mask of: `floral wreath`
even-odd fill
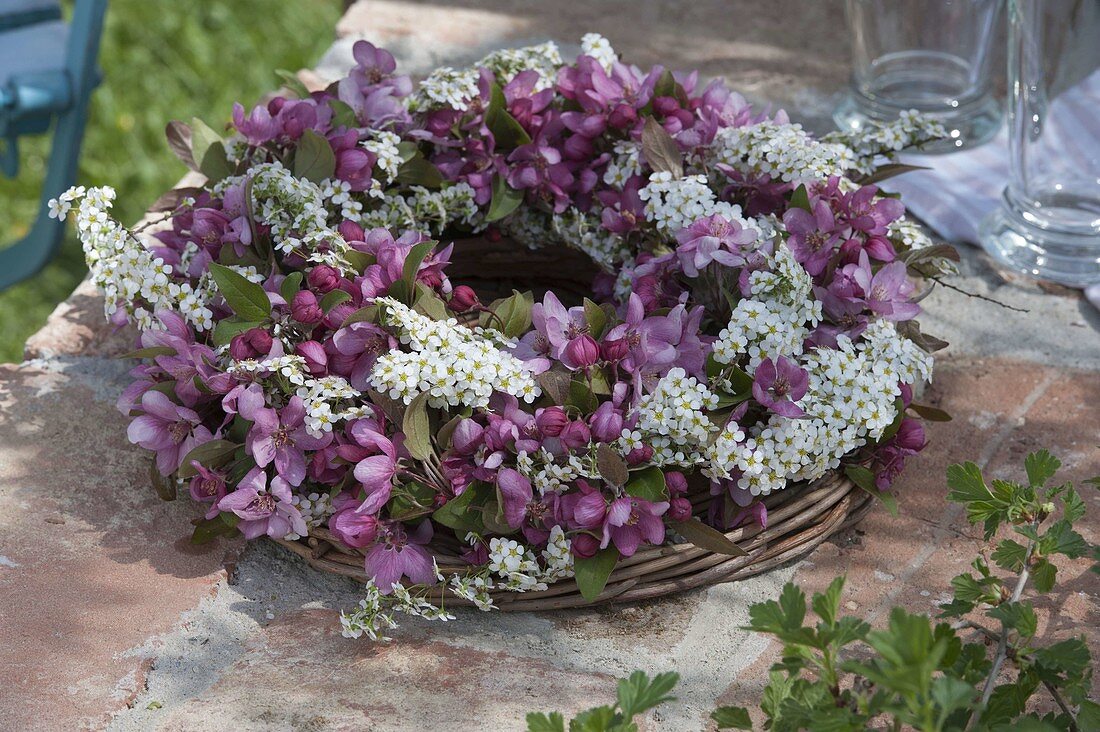
[[[236,104],[228,137],[200,122],[168,124],[172,150],[208,179],[204,187],[172,190],[153,209],[167,213],[158,231],[143,241],[109,216],[114,190],[74,188],[52,203],[58,217],[73,211],[94,281],[104,292],[108,319],[141,329],[132,383],[118,400],[131,441],[154,452],[157,487],[170,495],[182,484],[207,511],[195,526],[195,542],[226,534],[296,540],[320,528],[364,555],[368,597],[342,619],[346,635],[376,637],[394,624],[394,612],[448,619],[441,598],[449,592],[489,610],[492,590],[531,591],[574,575],[586,599],[598,596],[617,560],[673,538],[721,540],[720,529],[768,519],[761,497],[842,469],[860,486],[883,497],[908,458],[926,445],[919,415],[936,418],[935,410],[913,403],[913,387],[930,379],[935,341],[917,328],[917,276],[946,271],[951,251],[935,245],[874,182],[906,168],[891,162],[895,151],[939,137],[943,130],[913,114],[863,133],[812,137],[783,113],[760,114],[718,80],[701,87],[697,75],[623,65],[604,38],[590,33],[574,63],[564,64],[554,43],[493,53],[471,69],[438,69],[417,84],[395,72],[394,56],[363,41],[354,44],[355,69],[322,92],[291,82],[287,92],[248,112]],[[568,246],[586,253],[602,270],[583,302],[517,292],[489,303],[447,275],[450,258],[475,233],[530,248]],[[454,532],[470,568],[446,577],[438,571],[429,543],[442,532]],[[705,521],[693,517],[689,495],[711,494]]]

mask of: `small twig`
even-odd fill
[[[1043,680],[1043,683],[1062,711],[1068,716],[1070,721],[1069,728],[1070,732],[1078,732],[1079,728],[1076,722],[1076,718],[1055,686],[1048,681]]]
[[[983,300],[999,306],[1009,310],[1021,313],[1029,313],[1030,310],[1009,305],[994,298],[966,290],[943,280],[940,277],[932,275],[925,275],[925,277],[949,289],[972,298]]]

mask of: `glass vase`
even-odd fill
[[[982,245],[998,262],[1016,272],[1080,288],[1100,282],[1100,3],[1095,0],[1009,0],[1009,43],[1008,66],[1010,93],[1008,108],[1010,176],[1000,207],[983,222],[980,233]]]
[[[986,141],[998,130],[1003,112],[993,93],[991,53],[1003,0],[847,0],[846,12],[852,43],[853,69],[849,91],[834,113],[834,120],[842,130],[859,130],[869,121],[893,121],[903,111],[914,109],[940,120],[948,130],[948,139],[923,147],[924,152],[941,153],[971,147]]]

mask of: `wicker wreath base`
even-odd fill
[[[514,593],[506,591],[490,592],[496,605],[504,611],[535,611],[644,600],[755,575],[807,554],[831,535],[858,521],[870,507],[870,497],[838,471],[808,485],[797,485],[767,497],[768,527],[748,526],[731,531],[725,535],[748,554],[740,557],[721,554],[686,543],[641,549],[633,556],[619,561],[600,596],[592,604],[584,599],[573,579],[560,581],[539,592]],[[591,283],[599,270],[585,254],[563,246],[549,246],[531,251],[508,238],[457,238],[448,273],[453,282],[473,286],[485,302],[510,295],[513,289],[531,290],[539,301],[547,290],[553,290],[567,306],[580,304],[591,292]],[[343,545],[326,529],[317,527],[309,537],[296,541],[276,540],[318,569],[367,582],[363,552]],[[460,556],[465,549],[449,530],[442,529],[429,546],[443,575],[463,574],[471,568]],[[703,491],[691,497],[697,517],[705,514],[712,497]],[[447,606],[473,606],[472,602],[447,594]]]
[[[832,535],[857,522],[871,508],[871,497],[838,472],[808,485],[796,486],[767,497],[768,527],[749,526],[726,532],[726,536],[748,554],[736,557],[712,552],[689,543],[647,548],[619,561],[600,596],[592,604],[582,597],[573,579],[560,581],[539,592],[515,593],[504,591],[490,593],[499,609],[507,611],[539,611],[650,599],[710,585],[740,580],[766,571],[807,554]],[[344,546],[322,527],[311,536],[297,541],[275,540],[303,558],[314,568],[367,582],[363,552]],[[440,572],[446,577],[467,572],[471,566],[459,557],[464,548],[452,535],[440,533],[428,547],[436,557]],[[696,515],[704,515],[711,496],[703,494],[693,499]],[[448,595],[446,602],[451,606],[472,606],[470,601]]]

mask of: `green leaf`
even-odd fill
[[[1000,542],[991,556],[992,560],[1000,567],[1009,571],[1018,572],[1023,569],[1027,554],[1027,548],[1015,541],[1010,539],[1005,539]]]
[[[190,127],[186,124],[177,120],[171,120],[166,124],[165,134],[169,147],[175,156],[183,162],[189,169],[197,171],[198,166],[193,156],[192,147],[192,135]]]
[[[668,501],[669,497],[664,474],[661,469],[655,466],[650,466],[638,471],[633,472],[625,486],[625,492],[629,495],[653,502]]]
[[[190,149],[192,160],[197,164],[202,164],[210,148],[215,144],[222,145],[224,138],[199,118],[194,117],[190,126]],[[222,149],[224,154],[224,146]]]
[[[358,120],[355,112],[350,105],[336,99],[330,99],[326,102],[331,109],[333,114],[331,123],[334,129],[342,127],[350,129],[358,126]]]
[[[261,321],[269,318],[271,311],[270,300],[261,285],[250,281],[234,270],[216,263],[210,263],[209,269],[219,291],[235,314],[247,321]]]
[[[309,91],[305,85],[298,77],[295,73],[285,69],[276,69],[274,73],[283,83],[284,88],[296,95],[298,99],[309,99],[310,95]]]
[[[208,543],[221,536],[231,536],[237,534],[236,526],[228,523],[219,516],[209,519],[204,519],[197,522],[193,531],[190,542],[197,545]]]
[[[1051,591],[1055,584],[1057,571],[1057,567],[1045,559],[1041,559],[1031,568],[1031,576],[1035,587],[1037,591],[1044,594]]]
[[[626,679],[619,679],[617,693],[618,705],[625,719],[630,720],[635,716],[645,712],[663,703],[675,699],[669,693],[675,686],[680,676],[674,672],[659,673],[651,681],[643,671],[635,671]]]
[[[228,463],[240,445],[223,439],[214,439],[201,444],[192,449],[184,458],[178,472],[180,478],[191,478],[199,473],[192,465],[192,461],[197,462],[207,468],[217,468]]]
[[[897,517],[899,513],[896,499],[890,492],[879,490],[875,482],[875,475],[870,469],[859,465],[845,465],[845,474],[860,488],[875,498],[881,501],[891,515]]]
[[[753,726],[747,709],[742,707],[723,706],[714,710],[711,715],[711,719],[715,721],[719,730],[728,729],[753,730]]]
[[[949,422],[953,419],[950,414],[943,410],[938,408],[913,402],[909,405],[909,409],[924,419],[931,422]]]
[[[596,553],[593,557],[575,559],[574,566],[576,583],[582,595],[587,602],[591,603],[602,593],[609,577],[619,558],[619,552],[613,547],[608,547]]]
[[[619,732],[619,730],[613,730],[612,725],[615,718],[615,710],[609,706],[600,706],[582,712],[576,715],[570,723],[570,732]]]
[[[243,321],[236,318],[228,318],[218,321],[215,326],[212,338],[214,345],[219,346],[223,346],[229,344],[233,337],[250,329],[260,325],[260,321]]]
[[[481,519],[481,513],[478,509],[484,506],[493,495],[494,491],[493,486],[483,482],[477,481],[468,486],[464,492],[449,501],[435,511],[432,515],[434,521],[460,532],[479,532],[484,530],[484,525]]]
[[[565,406],[574,407],[582,413],[587,415],[596,410],[598,406],[598,398],[583,380],[575,379],[569,383],[569,394]]]
[[[834,625],[838,619],[840,598],[845,582],[845,577],[836,577],[824,593],[814,593],[811,604],[814,611],[826,625]]]
[[[416,293],[413,305],[414,310],[435,320],[441,321],[446,320],[450,317],[446,309],[446,305],[440,297],[429,287],[418,281],[415,288]]]
[[[565,732],[564,718],[560,712],[553,712],[548,715],[543,713],[530,712],[526,716],[527,728],[528,732]]]
[[[154,358],[160,356],[172,356],[177,355],[177,350],[169,346],[151,346],[127,352],[118,356],[119,359],[135,359]]]
[[[749,628],[755,631],[781,635],[786,632],[801,630],[806,612],[806,598],[804,592],[789,581],[783,588],[778,601],[769,600],[751,605],[749,609],[750,619]]]
[[[485,116],[486,127],[492,132],[497,149],[508,150],[531,142],[531,138],[519,122],[508,112],[506,99],[499,85],[494,83],[491,88],[491,94],[490,103]]]
[[[1039,547],[1041,553],[1048,556],[1058,554],[1071,558],[1078,558],[1085,555],[1089,550],[1089,543],[1076,531],[1072,527],[1069,521],[1065,519],[1060,519],[1051,525],[1047,532],[1040,538]]]
[[[431,189],[438,189],[444,184],[444,178],[440,170],[433,164],[421,155],[417,155],[403,163],[398,170],[395,182],[409,186],[421,186]]]
[[[164,501],[174,501],[177,496],[176,481],[174,477],[167,478],[161,474],[157,466],[156,460],[150,461],[150,479],[159,498]]]
[[[1037,631],[1037,616],[1031,605],[1017,602],[1006,602],[990,609],[987,613],[989,617],[999,620],[1007,627],[1017,630],[1023,638],[1032,638]]]
[[[305,179],[318,184],[334,175],[336,164],[335,155],[327,139],[311,129],[306,129],[302,134],[298,142],[294,157],[293,172],[296,177]]]
[[[1064,518],[1071,523],[1080,520],[1085,514],[1086,510],[1086,506],[1083,500],[1074,488],[1070,487],[1063,497],[1064,513]]]
[[[405,436],[405,446],[412,457],[418,460],[427,460],[433,453],[430,440],[430,428],[427,407],[429,392],[422,392],[407,406],[402,422],[402,431]]]
[[[905,173],[920,170],[926,170],[931,169],[926,166],[920,166],[896,163],[889,163],[879,167],[874,172],[859,179],[859,185],[871,185]]]
[[[1028,454],[1025,458],[1025,468],[1030,485],[1034,487],[1042,487],[1057,471],[1061,465],[1060,461],[1044,449]]]
[[[501,175],[494,175],[492,186],[492,195],[489,208],[485,218],[486,223],[491,223],[503,219],[515,211],[524,199],[524,192],[510,187]]]
[[[586,321],[589,327],[589,333],[593,338],[598,339],[603,335],[608,320],[608,316],[606,311],[590,299],[584,297],[583,305]]]
[[[647,117],[643,129],[641,137],[643,157],[654,172],[670,172],[675,180],[683,176],[682,154],[676,142],[657,120],[652,117]]]
[[[807,187],[803,184],[794,190],[792,194],[790,203],[791,207],[799,208],[812,213],[812,208],[810,204]]]
[[[224,144],[219,141],[210,145],[206,150],[199,165],[200,172],[207,178],[210,183],[216,183],[233,174],[234,170],[234,165],[230,163]]]
[[[732,556],[747,556],[747,552],[739,547],[723,533],[694,518],[680,522],[668,522],[671,527],[691,543],[700,548],[716,553]]]
[[[411,248],[406,256],[403,267],[403,273],[402,280],[405,282],[410,294],[414,294],[416,281],[419,270],[424,260],[435,247],[437,242],[430,240],[426,240],[415,245]]]
[[[295,295],[300,291],[303,278],[303,273],[300,271],[295,271],[286,276],[280,286],[280,294],[287,303],[291,303]]]
[[[370,254],[353,249],[347,249],[342,255],[345,260],[352,266],[357,273],[361,273],[365,271],[368,266],[376,262],[376,258]]]
[[[351,295],[345,291],[340,289],[334,289],[323,296],[319,303],[322,310],[326,313],[331,312],[334,307],[351,299]]]
[[[398,521],[407,522],[433,512],[434,490],[428,486],[418,482],[412,481],[401,485],[395,488],[392,498],[386,504],[387,515]]]
[[[483,327],[496,329],[509,338],[519,337],[526,333],[530,328],[532,321],[533,298],[532,293],[513,290],[513,294],[506,298],[499,299],[491,303],[488,308],[497,318],[491,317],[488,312],[482,312],[479,318],[479,323]]]

